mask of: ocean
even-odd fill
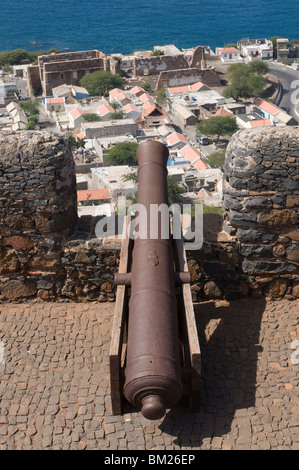
[[[278,36],[294,39],[299,38],[299,0],[229,0],[163,0],[113,0],[74,0],[70,1],[60,0],[0,0],[0,51],[21,48],[29,50],[47,50],[53,47],[63,51],[71,51],[97,49],[107,54],[123,53],[128,54],[137,49],[150,49],[158,45],[175,44],[179,49],[208,44],[213,50],[217,47],[222,47],[229,42],[236,42],[243,38],[267,38]]]

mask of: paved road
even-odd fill
[[[273,63],[269,65],[269,71],[279,79],[282,85],[283,89],[283,94],[279,106],[284,109],[293,117],[299,122],[299,72],[291,69],[291,68],[277,64]],[[296,88],[292,88],[292,84],[293,84]],[[298,90],[296,93],[296,89]]]
[[[228,303],[222,301],[202,303],[194,306],[202,352],[202,390],[198,400],[199,410],[192,412],[183,400],[161,420],[148,421],[126,404],[122,416],[114,416],[111,411],[108,358],[114,303],[82,304],[65,303],[1,304],[0,310],[0,450],[92,449],[109,450],[183,450],[194,451],[204,449],[299,450],[299,400],[298,396],[299,366],[292,358],[291,344],[299,338],[298,301],[286,301],[266,302],[262,299],[245,299]]]

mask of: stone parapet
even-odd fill
[[[51,301],[114,301],[115,297],[114,275],[118,270],[121,242],[117,239],[100,239],[96,237],[97,218],[85,216],[78,219],[74,162],[69,147],[60,136],[43,132],[0,133],[0,303],[36,299]],[[287,127],[257,130],[242,130],[234,135],[228,147],[224,171],[223,219],[219,214],[204,214],[203,225],[204,244],[200,250],[187,252],[188,267],[191,274],[193,301],[213,299],[234,299],[245,296],[295,299],[299,297],[299,238],[298,225],[299,186],[298,179],[299,141],[298,128]]]
[[[269,130],[261,129],[253,131],[242,130],[234,135],[227,150],[224,172],[224,228],[234,240],[238,247],[239,271],[247,277],[255,293],[271,293],[279,297],[287,293],[291,295],[298,292],[299,270],[299,234],[298,230],[299,218],[299,150],[299,137],[298,128],[279,128],[275,127]]]

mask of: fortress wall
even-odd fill
[[[238,270],[244,274],[252,289],[257,293],[272,293],[279,297],[287,293],[291,295],[298,292],[299,276],[299,137],[298,128],[283,127],[250,131],[242,130],[234,135],[227,150],[224,172],[224,228],[235,240],[238,250]]]
[[[0,302],[18,302],[35,299],[50,301],[111,301],[115,300],[114,274],[118,269],[120,249],[120,241],[96,238],[96,225],[99,219],[88,216],[77,218],[77,207],[74,163],[69,147],[60,136],[43,132],[25,132],[0,134]],[[224,172],[223,218],[216,214],[204,214],[204,243],[201,250],[187,252],[188,265],[192,280],[192,295],[194,301],[210,299],[232,299],[245,296],[295,299],[299,297],[299,188],[298,179],[299,141],[298,128],[277,128],[264,130],[243,130],[234,135],[228,148]]]

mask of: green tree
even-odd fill
[[[167,179],[168,199],[169,205],[176,203],[182,202],[183,198],[183,194],[186,192],[186,188],[178,184],[173,176],[169,175],[167,175]],[[124,175],[123,178],[124,181],[133,181],[136,186],[138,186],[138,174],[136,173],[129,173],[131,174]],[[135,203],[136,201],[136,197],[132,197],[132,202]]]
[[[39,114],[39,102],[37,101],[31,100],[27,100],[18,103],[21,108],[23,109],[27,116]]]
[[[166,91],[163,87],[162,89],[159,89],[157,93],[157,103],[162,106],[167,100]]]
[[[271,37],[270,40],[271,41],[273,45],[273,49],[275,50],[277,46],[277,39],[279,39],[282,37],[278,36],[273,36],[275,37]]]
[[[266,79],[261,75],[261,74],[267,70],[262,65],[258,66],[251,64],[237,63],[239,64],[234,64],[229,67],[227,73],[230,84],[223,92],[223,96],[227,98],[233,97],[237,102],[241,98],[247,99],[251,97],[259,96],[265,88],[267,83]]]
[[[113,113],[111,113],[110,118],[112,120],[119,120],[124,118],[124,114],[123,110],[118,110],[120,111],[117,111]]]
[[[160,50],[161,49],[158,49],[154,50],[151,54],[151,56],[160,56],[164,55],[164,51]]]
[[[206,157],[206,159],[211,168],[220,168],[224,165],[226,150],[224,149],[222,150],[218,150],[213,152]]]
[[[260,61],[254,61],[249,63],[249,67],[250,71],[259,75],[264,75],[268,73],[269,72],[269,68],[267,63]]]
[[[70,135],[67,139],[68,144],[69,144],[71,150],[73,151],[81,147],[83,147],[84,149],[85,144],[85,140],[83,139],[77,139],[72,135]]]
[[[84,116],[84,120],[87,122],[92,122],[101,121],[101,117],[97,114],[95,113],[86,113]]]
[[[9,74],[13,74],[13,67],[9,65],[7,65],[3,67],[3,72]]]
[[[80,81],[80,86],[86,88],[90,95],[108,95],[109,91],[114,88],[118,88],[123,89],[123,81],[121,77],[117,74],[113,74],[108,71],[104,71],[96,71],[92,73],[85,75]]]
[[[26,61],[29,61],[29,55],[27,51],[23,49],[17,49],[7,53],[6,59],[8,64],[13,65],[21,64],[22,63]]]
[[[145,83],[141,84],[141,88],[142,88],[147,92],[152,92],[152,86],[150,82],[143,82]]]
[[[208,135],[217,135],[217,142],[220,136],[230,136],[234,134],[239,128],[234,117],[226,116],[213,116],[209,118],[202,121],[196,125],[196,129],[197,135],[203,134]]]
[[[112,149],[108,151],[107,157],[111,162],[112,164],[117,165],[126,165],[135,166],[137,165],[136,152],[138,147],[138,143],[132,142],[124,142],[115,145]]]
[[[170,205],[176,203],[182,202],[183,198],[183,194],[186,193],[186,188],[182,186],[179,185],[174,178],[170,175],[168,175],[167,178],[168,198],[168,200]]]
[[[110,105],[115,111],[121,108],[121,107],[120,103],[116,102],[117,101],[112,101],[110,104]]]

